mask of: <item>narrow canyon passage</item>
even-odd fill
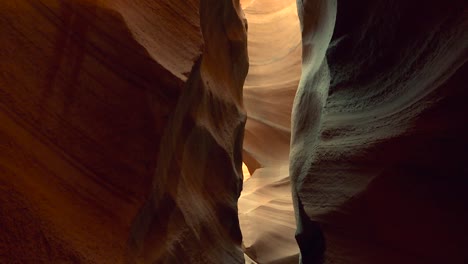
[[[43,264],[58,263],[91,264],[241,264],[253,262],[263,264],[322,264],[468,264],[468,121],[468,88],[468,17],[466,0],[336,0],[0,0],[0,263]],[[250,172],[242,183],[243,166]]]
[[[248,115],[244,139],[244,160],[253,176],[244,183],[243,191],[239,200],[239,217],[246,254],[254,260],[260,263],[298,263],[298,248],[294,238],[295,224],[289,177],[289,151],[291,112],[294,98],[301,74],[301,36],[295,0],[255,0],[253,1],[240,1],[248,22],[248,47],[250,68],[244,86],[244,104]]]

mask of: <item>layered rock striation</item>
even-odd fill
[[[193,68],[169,123],[163,135],[158,164],[153,180],[153,186],[150,198],[133,223],[131,235],[129,260],[138,263],[244,263],[244,256],[241,248],[242,236],[239,226],[237,204],[242,187],[243,178],[242,169],[242,146],[246,116],[243,109],[242,96],[242,89],[248,68],[246,24],[239,4],[234,1],[201,0],[200,6],[201,26],[205,44],[202,55]]]
[[[186,78],[184,73],[191,70],[194,57],[198,56],[202,42],[199,30],[198,5],[193,2],[184,1],[185,8],[176,8],[176,3],[147,1],[1,1],[0,6],[0,165],[1,207],[0,263],[122,263],[132,221],[148,195],[163,131],[175,107]],[[163,58],[162,50],[178,48],[185,51],[176,54],[178,63],[171,62],[174,58]],[[169,24],[178,22],[180,30],[153,26],[162,23]]]
[[[19,0],[0,2],[0,263],[299,263],[467,263],[468,257],[467,159],[468,155],[467,90],[468,26],[467,5],[461,0],[447,1],[359,0],[355,1],[293,0],[153,0]],[[243,183],[242,160],[253,176]]]
[[[93,1],[89,0],[57,1],[47,0],[1,1],[0,6],[0,195],[0,262],[5,263],[173,263],[180,262],[243,263],[236,204],[241,188],[241,149],[245,115],[242,104],[242,86],[248,69],[245,26],[241,11],[235,1]]]
[[[246,254],[259,263],[297,263],[299,250],[294,238],[295,222],[288,168],[292,105],[301,74],[301,35],[295,0],[257,0],[255,1],[240,1],[248,22],[248,46],[250,66],[244,87],[244,101],[247,112],[247,120],[245,132],[243,159],[252,174],[251,178],[244,183],[244,188],[239,201],[239,213],[240,223],[243,234],[243,242]]]
[[[294,105],[290,171],[297,199],[298,229],[297,237],[304,263],[465,263],[468,257],[463,249],[468,246],[466,222],[468,197],[463,189],[468,180],[465,166],[467,154],[467,124],[464,117],[468,110],[462,98],[466,98],[466,67],[468,45],[466,5],[460,1],[412,1],[359,1],[351,3],[339,0],[333,37],[327,51],[326,61],[317,72],[303,65],[302,80],[306,80],[302,93],[299,89]],[[306,21],[316,20],[321,1],[298,1],[304,4],[300,15],[303,27],[304,54],[310,52],[318,67],[321,61],[318,57],[327,46],[319,44],[306,47],[308,39],[321,35],[323,29],[307,32],[306,26],[321,24]]]

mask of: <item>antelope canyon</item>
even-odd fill
[[[463,102],[468,96],[468,4],[461,0],[372,0],[48,0],[4,0],[0,2],[0,264],[70,263],[103,264],[413,264],[468,264],[468,104]]]

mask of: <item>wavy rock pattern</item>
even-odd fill
[[[199,239],[227,241],[208,253],[194,249],[176,257],[186,260],[197,257],[219,263],[230,258],[243,261],[240,245],[240,234],[237,222],[236,199],[240,192],[241,148],[244,117],[241,100],[241,90],[247,69],[245,33],[238,7],[231,2],[202,1],[205,17],[212,17],[216,22],[206,21],[203,28],[205,41],[204,55],[188,83],[188,77],[194,63],[201,53],[202,41],[198,1],[100,1],[82,0],[66,1],[44,0],[37,1],[22,0],[0,2],[0,175],[1,207],[0,263],[125,263],[125,257],[139,256],[142,261],[152,259],[159,249],[172,262],[171,255],[181,252],[177,248],[157,247],[147,255],[145,249],[131,251],[125,256],[128,237],[132,234],[134,248],[138,249],[139,235],[147,238],[146,248],[154,246],[151,235],[169,236],[176,232],[207,234]],[[166,233],[158,234],[150,230],[145,233],[131,225],[147,197],[160,204],[159,196],[175,202],[178,215],[165,215],[174,219]],[[206,201],[194,204],[202,207],[187,209],[197,190]],[[168,182],[179,181],[180,193],[174,185],[165,192],[152,193],[151,182],[155,191],[167,187]],[[218,159],[220,166],[216,169],[205,165],[210,158]],[[181,170],[166,172],[170,169],[191,169],[191,176],[179,177]],[[215,229],[213,223],[219,220],[233,225]],[[181,138],[171,138],[168,127],[174,128]],[[212,179],[193,177],[202,174],[207,169]],[[186,157],[204,150],[197,161]],[[175,140],[180,140],[172,151],[165,152]],[[212,196],[201,187],[216,189]],[[186,97],[196,91],[200,92],[191,100]],[[204,215],[193,214],[198,209],[203,209]],[[206,231],[208,218],[213,229]],[[198,149],[198,140],[202,140],[205,145]],[[159,208],[159,213],[168,212],[167,208]],[[184,136],[186,127],[194,129]],[[183,162],[177,166],[165,162]],[[181,108],[179,99],[188,104]],[[182,215],[191,221],[183,223]],[[174,118],[174,112],[182,115]],[[223,119],[225,123],[214,122]]]
[[[249,25],[247,41],[244,15],[237,0],[6,0],[0,2],[0,263],[298,263],[300,251],[302,263],[455,263],[467,263],[468,231],[467,156],[468,142],[467,103],[468,15],[465,1],[343,0],[240,0]],[[253,174],[242,186],[242,159]]]
[[[298,1],[298,8],[303,27],[303,75],[296,98],[291,153],[291,174],[298,222],[297,239],[303,253],[303,263],[444,263],[464,263],[467,258],[462,249],[467,247],[466,212],[466,196],[459,186],[466,186],[467,173],[463,166],[466,156],[466,122],[461,121],[467,110],[460,101],[466,94],[461,87],[466,81],[467,35],[463,30],[467,23],[466,8],[459,0],[448,3],[441,1],[406,3],[402,1],[360,1],[352,3],[339,0],[335,28],[332,15],[324,7],[330,1]],[[249,23],[249,46],[251,67],[244,90],[245,103],[249,116],[244,147],[246,161],[255,160],[249,166],[254,173],[246,183],[239,203],[241,224],[247,254],[260,263],[294,263],[297,250],[292,243],[292,220],[286,168],[289,164],[283,160],[288,154],[283,147],[289,144],[289,115],[291,104],[288,94],[294,94],[297,81],[288,89],[288,81],[294,80],[294,67],[298,65],[297,56],[283,56],[284,50],[297,41],[284,26],[288,23],[286,1],[245,1],[244,7]],[[329,46],[332,31],[334,35]]]
[[[239,4],[231,1],[201,0],[201,26],[205,44],[203,54],[193,69],[163,136],[157,170],[153,179],[153,189],[149,200],[140,213],[133,225],[132,231],[130,259],[136,259],[135,263],[244,263],[244,257],[241,247],[242,235],[239,227],[237,203],[242,187],[242,144],[246,117],[242,105],[242,89],[248,69],[246,25]]]
[[[239,215],[246,254],[259,263],[297,263],[299,250],[294,239],[295,223],[288,169],[289,165],[289,152],[290,130],[292,104],[299,81],[301,70],[301,35],[295,0],[284,1],[272,0],[241,1],[249,25],[248,36],[248,43],[250,67],[244,86],[244,102],[248,115],[244,143],[244,161],[253,173],[252,177],[244,183],[242,194],[239,200]]]
[[[183,83],[184,72],[189,71],[202,43],[199,29],[198,14],[185,11],[189,8],[198,9],[196,4],[189,2],[183,3],[188,8],[176,9],[167,1],[56,1],[48,0],[34,1],[0,1],[0,169],[1,207],[0,263],[122,263],[131,222],[150,191],[148,187],[155,169],[161,137],[169,116],[173,111]],[[170,39],[184,40],[184,51],[178,55],[179,64],[173,66],[169,59],[163,58],[159,50],[177,48],[178,43],[171,43]],[[181,31],[151,26],[162,22],[171,23],[171,19],[179,21]],[[164,34],[166,42],[156,38]]]
[[[325,64],[316,72],[303,67],[303,79],[310,80],[305,92],[298,92],[295,103],[293,136],[291,158],[291,173],[297,194],[298,230],[297,238],[305,263],[320,263],[321,257],[328,263],[466,263],[468,256],[464,250],[468,245],[466,223],[468,219],[467,206],[468,197],[462,186],[467,186],[468,180],[465,166],[467,154],[467,123],[463,121],[468,109],[462,101],[467,95],[465,87],[467,73],[466,63],[468,56],[466,4],[461,1],[361,1],[353,2],[339,1],[333,40],[327,52],[329,75]],[[306,19],[316,19],[317,6],[310,1],[303,1],[305,9],[301,15],[304,28],[309,24]],[[304,44],[304,53],[318,54],[312,50],[317,46]],[[306,38],[319,34],[323,30],[304,32]],[[328,94],[324,92],[329,78],[331,82]]]
[[[315,159],[318,136],[322,121],[323,109],[327,98],[330,79],[328,66],[325,55],[332,36],[336,17],[336,1],[298,1],[298,11],[301,23],[302,43],[303,48],[302,59],[302,72],[301,79],[293,106],[291,147],[290,158],[290,173],[292,185],[292,194],[296,216],[297,231],[295,236],[300,249],[300,263],[323,263],[323,252],[326,246],[318,225],[311,220],[305,211],[304,205],[306,198],[300,196],[305,181],[311,177],[309,164]]]

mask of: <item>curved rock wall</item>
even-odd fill
[[[303,256],[323,254],[326,263],[465,263],[468,259],[465,249],[468,245],[466,223],[468,219],[467,195],[462,186],[467,186],[467,124],[465,116],[468,110],[463,100],[467,95],[465,87],[467,72],[466,64],[468,45],[466,5],[460,1],[359,1],[355,2],[339,1],[333,39],[327,51],[330,84],[329,92],[324,96],[321,91],[328,82],[324,74],[303,67],[303,78],[311,78],[311,98],[298,91],[295,104],[293,136],[291,158],[291,174],[298,197],[297,211],[299,218],[297,239]],[[310,4],[311,9],[305,8],[301,15],[304,26],[307,19],[316,19],[317,6]],[[321,263],[318,257],[312,260],[303,259],[305,263]],[[318,33],[304,32],[307,38]],[[314,45],[307,48],[315,56]],[[304,111],[312,116],[303,116]],[[303,1],[306,8],[309,1]]]
[[[67,1],[45,0],[35,1],[0,1],[0,263],[125,263],[137,256],[141,262],[165,259],[170,262],[178,260],[209,261],[213,263],[239,263],[243,261],[240,245],[241,237],[237,221],[236,201],[241,187],[241,146],[245,114],[242,108],[241,90],[247,69],[245,31],[239,9],[233,1],[201,1],[191,1],[129,1],[81,0]],[[153,207],[148,215],[154,219],[154,209],[166,214],[166,230],[132,226],[141,207],[149,197],[159,206],[163,198],[167,207]],[[156,240],[181,233],[185,235],[176,243],[168,239],[163,246]],[[200,28],[200,11],[208,20]],[[203,57],[190,73],[201,52],[204,43]],[[211,241],[219,241],[218,247],[210,247]],[[130,233],[132,250],[127,250]],[[182,253],[181,245],[191,249]],[[175,139],[169,128],[180,137]],[[141,247],[141,237],[146,239]]]
[[[299,249],[294,239],[295,223],[288,169],[289,165],[290,121],[292,105],[301,73],[301,35],[295,0],[256,0],[254,1],[241,1],[249,25],[248,36],[248,44],[250,68],[244,86],[244,101],[247,112],[247,121],[245,131],[243,159],[253,174],[245,183],[239,202],[239,215],[246,254],[259,263],[297,263]]]
[[[34,1],[21,0],[0,2],[0,165],[1,209],[0,262],[5,263],[122,263],[131,222],[149,193],[148,187],[155,169],[160,139],[169,116],[174,109],[183,83],[183,72],[189,71],[202,43],[199,31],[198,14],[180,10],[170,16],[163,15],[175,7],[174,1],[139,1],[141,5],[134,5],[136,1],[56,1],[48,0]],[[171,68],[166,60],[159,57],[158,48],[164,49],[176,46],[184,41],[187,51],[179,58],[180,66]],[[152,27],[152,20],[140,20],[145,17],[160,21],[178,21],[181,29],[190,29],[193,34],[184,34],[166,27]],[[165,41],[156,38],[158,34],[166,36]],[[136,15],[140,18],[138,26],[133,20]],[[151,32],[142,32],[140,28],[148,28]],[[184,5],[198,6],[184,1]]]
[[[311,177],[310,166],[316,157],[316,148],[319,142],[318,135],[322,123],[323,109],[327,99],[330,77],[327,61],[325,55],[332,36],[336,15],[336,1],[305,1],[299,0],[297,4],[301,25],[303,51],[302,56],[302,74],[293,107],[290,161],[290,174],[292,185],[292,191],[297,227],[295,236],[300,249],[300,263],[319,263],[323,261],[323,253],[325,246],[324,238],[318,225],[309,218],[304,207],[307,203],[307,198],[301,197],[306,180]]]
[[[467,263],[468,211],[466,200],[468,132],[466,95],[468,20],[464,1],[441,1],[366,0],[346,1],[297,0],[268,0],[241,0],[249,26],[249,37],[246,43],[245,21],[238,1],[202,0],[72,0],[19,0],[0,2],[0,263],[243,263],[242,246],[251,259],[260,263],[297,263],[300,248],[303,263]],[[241,158],[253,174],[245,183],[239,202],[239,222],[236,205],[242,187]],[[250,72],[245,81],[249,48]]]
[[[153,189],[149,200],[136,219],[132,227],[129,259],[139,263],[244,263],[244,258],[241,246],[242,237],[238,220],[237,201],[242,188],[242,146],[246,116],[243,109],[242,96],[242,89],[248,68],[246,25],[239,4],[234,1],[201,0],[201,26],[205,44],[203,54],[193,69],[163,136],[157,170],[153,179]]]

